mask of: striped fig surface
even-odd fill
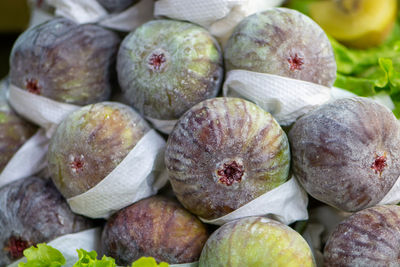
[[[103,102],[86,106],[70,114],[58,127],[50,143],[47,157],[48,161],[48,168],[53,181],[64,197],[69,198],[85,192],[96,185],[108,175],[126,156],[134,147],[136,144],[150,129],[147,123],[142,119],[138,113],[128,106],[114,102]]]
[[[208,236],[205,226],[194,216],[181,207],[178,202],[162,197],[157,196],[142,200],[118,212],[111,217],[104,228],[102,236],[102,245],[103,253],[116,259],[117,264],[122,265],[128,265],[142,256],[153,257],[159,262],[163,261],[172,264],[185,263],[189,263],[197,261]]]
[[[57,190],[51,180],[46,180],[36,177],[30,177],[8,184],[0,189],[0,266],[5,266],[18,259],[23,256],[23,250],[31,246],[39,243],[48,242],[59,236],[82,231],[94,227],[93,222],[86,218],[75,214],[71,211],[66,201]]]
[[[157,119],[168,120],[178,119],[182,114],[194,105],[206,99],[217,96],[223,77],[222,56],[220,48],[216,40],[203,28],[190,23],[170,20],[155,20],[142,25],[124,39],[119,50],[117,61],[117,69],[119,82],[126,98],[142,115]]]
[[[276,221],[261,217],[248,217],[242,219],[233,221],[226,224],[221,227],[214,232],[207,241],[201,254],[199,262],[199,267],[271,267],[315,267],[316,265],[310,248],[301,235],[289,227]]]
[[[289,133],[289,139],[291,143],[293,168],[293,172],[308,193],[318,200],[345,211],[357,211],[374,205],[381,201],[392,187],[400,175],[400,127],[399,123],[391,111],[385,107],[367,98],[356,97],[354,98],[342,99],[326,104],[304,116],[297,121]]]
[[[80,25],[70,20],[63,18],[55,18],[25,31],[17,40],[13,47],[10,58],[10,82],[21,89],[61,102],[82,105],[103,101],[109,98],[111,91],[111,74],[115,65],[115,58],[120,40],[116,34],[99,26],[88,24]]]
[[[213,219],[227,214],[285,182],[288,177],[290,158],[289,144],[286,135],[279,125],[271,115],[254,104],[245,100],[236,98],[214,98],[202,102],[196,105],[182,116],[168,139],[165,160],[173,190],[183,206],[193,213],[207,219]]]
[[[336,76],[336,64],[332,47],[329,40],[323,30],[311,19],[305,15],[297,11],[284,8],[273,8],[265,11],[256,13],[245,18],[234,30],[226,46],[224,56],[227,70],[240,69],[283,76],[315,83],[330,87],[334,83]]]
[[[356,266],[363,267],[372,266],[377,267],[400,266],[399,254],[400,240],[400,207],[396,205],[383,205],[381,206],[376,206],[357,212],[339,224],[330,237],[325,247],[324,254],[324,266],[328,267],[333,266],[351,267]]]

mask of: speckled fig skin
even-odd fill
[[[324,266],[329,267],[333,266],[350,267],[356,266],[363,267],[372,266],[377,267],[400,266],[399,254],[400,242],[400,207],[396,205],[384,205],[377,206],[360,211],[354,214],[339,224],[330,237],[325,247],[324,254]]]
[[[120,40],[116,34],[99,26],[87,24],[79,25],[74,22],[64,18],[56,18],[27,30],[16,40],[10,58],[10,82],[20,88],[36,94],[41,95],[60,102],[82,105],[103,101],[109,98],[111,90],[111,74]]]
[[[0,174],[9,161],[18,150],[35,132],[37,128],[17,115],[10,107],[7,102],[5,89],[0,83]]]
[[[58,127],[50,143],[47,157],[49,172],[55,184],[62,194],[67,198],[75,196],[85,192],[96,185],[108,175],[126,156],[134,147],[136,144],[150,129],[146,122],[131,107],[115,102],[104,102],[86,106],[70,114]]]
[[[341,99],[322,106],[299,119],[290,131],[289,136],[292,152],[293,171],[296,177],[311,196],[327,204],[345,211],[357,211],[374,205],[381,201],[392,187],[400,175],[400,125],[392,112],[385,107],[367,98],[355,97],[356,98]]]
[[[10,263],[23,256],[22,252],[26,248],[39,243],[48,242],[60,236],[85,230],[95,226],[91,220],[73,213],[65,200],[57,190],[51,180],[46,180],[36,177],[30,177],[12,183],[0,188],[0,266],[5,266]]]
[[[315,83],[330,87],[332,86],[336,78],[336,64],[332,48],[328,38],[322,29],[311,19],[305,15],[295,10],[283,8],[275,8],[254,14],[244,19],[234,30],[226,45],[224,52],[225,64],[227,70],[240,69],[283,76]]]
[[[110,12],[120,12],[126,9],[139,1],[140,0],[97,0],[100,4]]]
[[[244,267],[267,267],[271,266],[280,267],[315,267],[316,265],[310,248],[305,240],[295,231],[289,227],[276,221],[261,217],[249,217],[227,223],[214,232],[207,241],[201,254],[199,262],[199,267]]]
[[[117,69],[119,82],[126,98],[142,115],[157,119],[166,120],[178,119],[182,114],[194,105],[206,99],[216,96],[221,85],[223,76],[222,57],[218,43],[205,29],[190,23],[170,20],[155,20],[142,25],[124,39],[119,50],[117,61]]]
[[[289,144],[286,135],[270,114],[252,103],[239,98],[215,98],[201,102],[193,107],[181,117],[168,139],[165,156],[165,160],[171,184],[178,199],[189,211],[206,219],[212,219],[226,215],[261,195],[285,182],[288,177],[290,161]]]
[[[172,264],[185,263],[189,263],[197,261],[208,236],[206,228],[199,220],[184,209],[175,201],[160,196],[156,196],[142,200],[118,212],[111,217],[104,228],[102,236],[102,248],[105,255],[115,258],[118,265],[129,265],[134,261],[143,256],[153,257],[159,262],[163,261]]]

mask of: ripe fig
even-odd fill
[[[251,267],[265,267],[274,266],[278,267],[295,266],[316,266],[311,250],[306,241],[295,231],[289,227],[276,221],[261,217],[248,217],[227,223],[214,232],[207,241],[201,254],[199,262],[199,267],[207,267],[212,266],[225,267],[240,267],[244,266]]]
[[[12,157],[25,142],[35,133],[36,127],[31,124],[20,117],[11,109],[7,102],[5,88],[0,85],[0,153],[0,174],[4,168]]]
[[[349,46],[357,48],[365,48],[377,46],[383,42],[391,31],[396,20],[398,12],[397,7],[397,0],[386,0],[382,1],[368,0],[344,0],[328,1],[316,1],[310,4],[310,15],[326,32],[339,41]]]
[[[400,226],[400,207],[396,205],[383,205],[366,209],[358,212],[346,219],[338,225],[328,240],[324,250],[324,266],[328,267],[333,266],[361,266],[373,266],[378,267],[395,266],[399,266]]]
[[[139,1],[137,0],[97,0],[100,4],[110,12],[112,13],[116,12],[120,12],[126,9]]]
[[[207,219],[215,219],[231,212],[272,189],[284,183],[288,177],[290,161],[290,154],[288,141],[285,133],[271,115],[254,104],[245,100],[236,98],[215,98],[201,102],[193,107],[181,117],[168,139],[165,158],[171,184],[178,199],[188,211]]]
[[[119,50],[117,61],[117,71],[120,84],[126,98],[142,115],[156,119],[167,120],[177,119],[192,106],[206,99],[216,96],[220,87],[223,75],[221,51],[217,42],[205,29],[190,23],[168,20],[154,20],[146,23],[138,28],[124,39]]]
[[[325,33],[313,20],[299,12],[294,10],[283,8],[273,8],[262,12],[251,15],[244,19],[234,30],[226,45],[224,54],[226,70],[240,69],[263,73],[273,74],[292,78],[311,82],[331,87],[336,79],[336,64],[332,47]]]
[[[23,256],[23,250],[33,245],[44,242],[48,242],[55,238],[60,236],[85,230],[94,226],[93,222],[81,216],[76,215],[69,209],[68,205],[51,181],[35,177],[30,177],[8,184],[0,189],[0,266],[5,266],[18,259]]]
[[[197,261],[208,236],[205,226],[195,217],[181,207],[177,202],[161,197],[157,196],[142,200],[118,212],[111,217],[104,228],[102,236],[102,245],[103,253],[116,259],[116,263],[120,265],[127,265],[143,256],[150,256],[155,258],[159,262],[163,261],[171,264],[182,263],[189,263]]]
[[[75,196],[85,192],[96,185],[108,175],[125,157],[150,128],[144,120],[131,107],[115,102],[103,102],[86,106],[70,114],[58,127],[50,143],[48,153],[48,162],[50,174],[55,184],[62,194],[67,198]]]
[[[110,75],[112,71],[119,42],[119,37],[114,33],[98,26],[89,24],[79,25],[74,22],[64,18],[56,18],[29,29],[20,36],[15,43],[10,58],[10,82],[20,88],[35,94],[41,95],[60,102],[82,105],[98,102],[108,99],[111,91]]]
[[[395,183],[400,174],[400,124],[390,110],[374,101],[366,98],[356,97],[354,98],[340,99],[324,105],[297,120],[289,133],[289,139],[291,143],[293,167],[293,172],[308,193],[318,200],[345,211],[357,211],[375,205],[381,201]]]

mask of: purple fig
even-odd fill
[[[110,12],[112,13],[115,12],[120,12],[126,9],[134,4],[138,2],[138,0],[97,0],[100,4]],[[146,1],[148,0],[144,0]]]
[[[58,127],[50,143],[48,153],[48,162],[50,174],[56,186],[65,197],[68,198],[81,194],[93,187],[106,177],[126,156],[134,147],[136,144],[150,129],[146,122],[131,107],[115,102],[104,102],[86,106],[70,114]]]
[[[224,58],[227,70],[240,69],[283,76],[315,83],[331,87],[336,79],[336,64],[332,47],[329,40],[323,30],[311,19],[305,15],[295,10],[283,8],[273,8],[262,12],[256,13],[244,19],[234,30],[225,48]]]
[[[216,96],[220,87],[223,75],[221,51],[217,42],[205,29],[187,22],[182,22],[170,20],[155,20],[144,24],[126,37],[122,43],[117,57],[117,71],[120,84],[126,98],[142,115],[160,120],[172,120],[177,119],[186,111],[194,105],[206,99]]]
[[[35,177],[30,177],[12,183],[0,188],[0,266],[5,266],[13,261],[23,257],[23,250],[33,245],[44,242],[48,242],[60,236],[85,230],[94,226],[93,222],[81,216],[76,215],[69,209],[68,205],[51,181]]]
[[[376,267],[399,266],[400,264],[399,256],[400,236],[400,207],[396,205],[385,205],[383,206],[377,206],[360,211],[354,214],[339,224],[329,238],[324,250],[324,266],[329,267],[334,266],[349,267],[356,266],[363,267],[372,266]]]
[[[270,114],[252,103],[238,98],[214,98],[202,102],[196,105],[183,115],[175,127],[168,140],[165,158],[171,184],[178,199],[188,211],[207,219],[213,219],[227,214],[235,210],[261,195],[282,184],[287,180],[289,172],[290,158],[289,144],[286,135],[279,125]]]
[[[297,120],[289,133],[289,139],[291,143],[293,168],[293,172],[308,193],[318,200],[345,211],[357,211],[375,205],[382,200],[395,183],[400,174],[400,124],[390,110],[374,101],[366,98],[354,97],[356,98],[341,99],[324,105]]]
[[[106,100],[110,96],[111,88],[110,76],[113,68],[117,49],[119,44],[119,37],[114,33],[99,26],[87,24],[80,25],[67,19],[61,18],[56,18],[29,29],[20,36],[15,43],[10,58],[10,82],[20,88],[35,94],[41,95],[60,102],[82,105]]]
[[[175,201],[165,198],[156,196],[142,200],[118,212],[111,217],[105,226],[102,237],[102,243],[103,253],[116,259],[117,264],[122,265],[127,265],[143,256],[153,257],[159,262],[163,261],[171,264],[182,263],[189,263],[197,261],[208,236],[205,226],[194,216],[185,210]]]

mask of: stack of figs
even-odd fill
[[[153,257],[158,262],[177,264],[198,262],[200,267],[235,266],[317,266],[312,250],[300,233],[272,218],[254,216],[237,219],[218,227],[201,222],[222,217],[286,183],[292,174],[313,199],[313,205],[327,205],[353,214],[338,225],[324,247],[324,266],[399,266],[400,228],[400,206],[382,205],[386,196],[393,191],[400,173],[400,125],[391,111],[370,99],[358,97],[334,100],[315,108],[284,130],[271,114],[245,99],[220,97],[225,75],[228,71],[238,69],[287,77],[332,88],[336,75],[336,63],[329,40],[319,26],[309,18],[296,11],[283,8],[274,8],[248,16],[236,27],[224,48],[206,29],[192,23],[163,18],[149,21],[130,33],[115,32],[95,24],[80,24],[65,18],[55,18],[25,31],[15,43],[10,56],[9,85],[56,102],[80,106],[60,123],[49,141],[46,171],[8,184],[0,188],[0,267],[5,266],[22,257],[24,249],[39,243],[49,242],[57,237],[98,226],[102,227],[100,255],[112,256],[118,265],[126,266],[143,256]],[[163,135],[166,142],[164,163],[170,183],[156,195],[137,201],[114,213],[106,220],[95,220],[73,213],[66,200],[82,194],[95,187],[112,173],[148,132],[166,121],[174,121],[174,127],[169,135]],[[2,88],[0,102],[0,172],[15,153],[34,133],[37,127],[15,113],[7,102],[7,88]],[[111,12],[120,12],[136,4],[135,0],[97,1]],[[138,174],[130,173],[133,180]]]

